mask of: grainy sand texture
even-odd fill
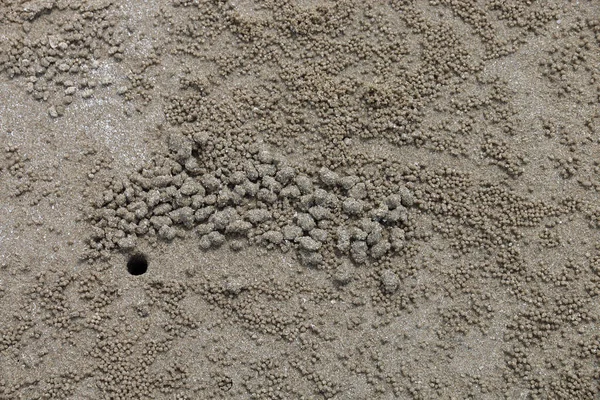
[[[380,399],[538,399],[591,400],[600,398],[600,0],[0,0],[0,400],[68,399],[173,399],[371,400]]]

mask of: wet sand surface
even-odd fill
[[[0,9],[0,399],[598,399],[600,385],[600,1],[400,0],[383,1],[187,0],[114,1],[110,0],[3,0]]]

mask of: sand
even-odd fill
[[[0,399],[597,399],[600,395],[600,36],[599,0],[502,1],[408,0],[375,1],[183,0],[113,1],[109,0],[7,0],[0,2],[0,368]]]

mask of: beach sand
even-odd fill
[[[288,1],[284,0],[30,0],[4,0],[0,6],[0,399],[597,399],[600,392],[600,0],[499,1],[495,0]]]

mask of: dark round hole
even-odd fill
[[[127,263],[127,268],[129,273],[136,276],[146,273],[148,266],[148,262],[146,256],[140,253],[136,253],[138,254],[131,255]]]

